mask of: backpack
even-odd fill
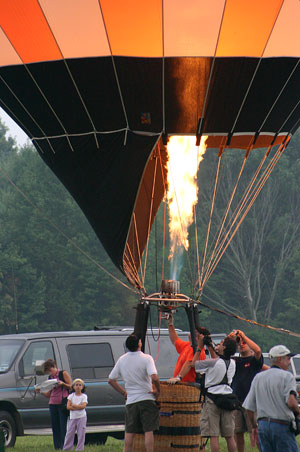
[[[205,388],[205,395],[213,401],[218,408],[228,411],[231,411],[241,409],[241,404],[236,395],[232,393],[228,394],[217,394],[209,393],[207,390],[212,387],[224,384],[230,386],[228,382],[227,372],[230,364],[230,360],[226,360],[221,357],[224,362],[226,367],[226,371],[224,376],[220,383],[215,384]]]

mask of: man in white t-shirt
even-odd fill
[[[157,399],[160,393],[160,385],[155,364],[153,358],[149,355],[142,352],[142,341],[135,334],[131,334],[126,341],[126,346],[129,351],[120,357],[109,376],[109,382],[115,390],[123,395],[126,399],[125,416],[125,439],[124,452],[131,452],[133,449],[133,444],[134,434],[144,432],[145,434],[145,444],[146,452],[154,452],[154,438],[153,431],[159,429],[159,410],[155,400]],[[125,389],[118,383],[117,379],[122,379],[125,384]]]

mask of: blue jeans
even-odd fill
[[[295,435],[290,430],[289,425],[285,425],[273,422],[266,420],[258,420],[258,435],[260,450],[262,452],[297,452],[299,451]]]
[[[49,405],[51,419],[51,423],[53,435],[54,449],[63,449],[64,442],[66,433],[66,429],[68,416],[65,412],[63,412],[60,405],[50,404]]]

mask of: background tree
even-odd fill
[[[5,138],[6,128],[0,124],[0,333],[44,330],[87,329],[99,325],[133,325],[138,298],[135,293],[127,289],[101,270],[97,262],[127,285],[126,280],[114,267],[78,206],[30,145],[18,148],[13,140]],[[299,215],[300,134],[297,134],[287,148],[260,195],[204,289],[202,300],[209,305],[261,322],[298,331],[300,254]],[[170,279],[170,264],[168,260],[169,245],[167,236],[163,252],[163,230],[169,222],[162,204],[151,232],[149,240],[145,286],[149,293],[159,290],[162,277]],[[282,342],[298,348],[300,341],[247,324],[203,308],[200,317],[204,325],[216,332],[226,332],[233,328],[243,328],[265,348],[277,342]],[[199,205],[197,209],[197,235],[200,252],[204,244],[217,156],[215,150],[208,150],[199,170]],[[232,191],[244,153],[229,149],[224,156],[212,228],[212,237],[220,221],[228,198]],[[198,277],[195,232],[195,226],[190,227],[189,259],[184,255],[184,264],[180,277],[182,292],[193,297],[195,281]],[[261,151],[255,150],[250,154],[245,172],[245,179],[241,178],[241,188],[245,187],[261,156]],[[188,328],[185,312],[182,308],[176,315],[176,327]],[[158,325],[157,309],[151,308],[151,320],[153,327]],[[164,254],[164,276],[161,270]],[[74,242],[84,253],[73,246]]]

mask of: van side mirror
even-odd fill
[[[25,373],[24,370],[24,366],[23,359],[22,359],[19,364],[19,375],[21,378],[24,377]]]
[[[34,370],[35,368],[35,374],[39,376],[45,375],[44,370],[44,365],[45,361],[43,360],[37,360],[36,362],[35,360],[35,365]]]

